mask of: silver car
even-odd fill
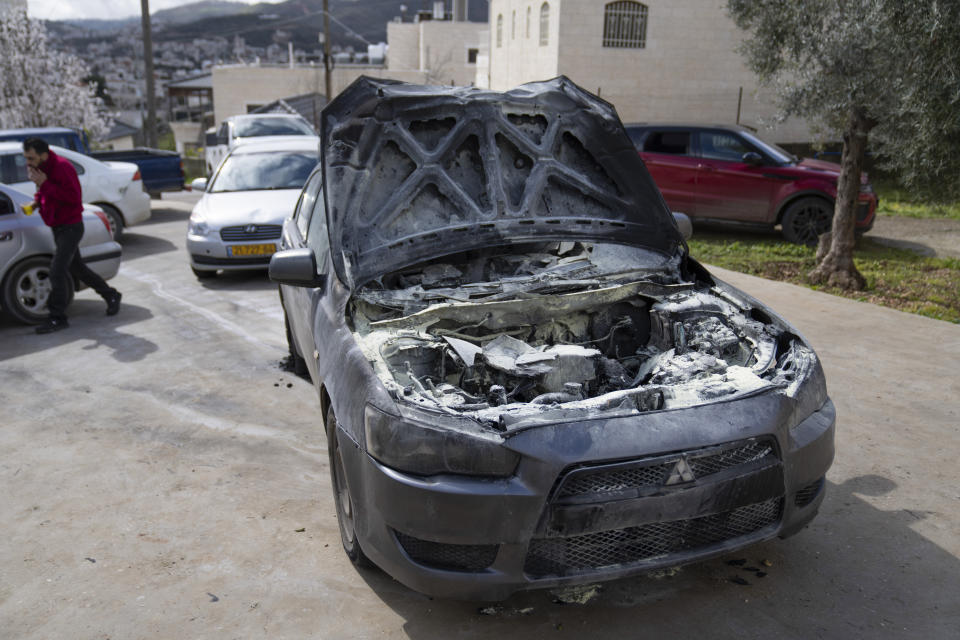
[[[43,221],[39,213],[32,209],[33,198],[4,184],[0,184],[0,291],[3,309],[20,322],[34,324],[42,322],[47,316],[47,302],[51,289],[49,266],[55,247],[52,231]],[[85,232],[80,244],[80,253],[85,263],[107,281],[118,273],[121,257],[121,246],[113,240],[107,218],[101,208],[91,205],[84,205],[83,219]],[[69,291],[71,299],[74,292],[84,287],[75,281]]]
[[[304,136],[266,142],[251,142],[235,148],[220,165],[208,185],[204,179],[194,180],[191,187],[206,190],[190,216],[187,237],[187,247],[193,272],[200,279],[214,277],[218,270],[235,270],[266,269],[279,241],[283,222],[293,211],[307,178],[318,162],[317,138]]]

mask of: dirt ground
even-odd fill
[[[883,245],[911,250],[925,256],[960,258],[960,220],[943,218],[931,219],[885,216],[878,216],[873,229],[867,235]]]

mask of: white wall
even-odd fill
[[[545,79],[562,74],[614,104],[623,121],[660,121],[731,124],[736,122],[739,88],[744,88],[740,123],[758,128],[762,136],[780,142],[806,142],[812,138],[806,124],[796,119],[767,130],[776,113],[771,92],[759,88],[755,75],[747,69],[737,49],[744,35],[726,15],[725,0],[646,0],[648,15],[645,48],[612,48],[603,46],[604,0],[551,0],[551,45],[541,48],[535,35],[537,24],[535,19],[530,38],[510,38],[510,20],[514,11],[523,16],[528,5],[536,18],[541,3],[528,0],[491,0],[490,84],[493,89],[505,90],[524,82]],[[503,47],[496,48],[496,15],[504,15]]]

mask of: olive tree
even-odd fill
[[[25,11],[0,8],[0,128],[63,126],[87,129],[95,135],[103,131],[106,123],[102,113],[102,100],[96,97],[96,85],[84,79],[89,76],[89,71],[80,59],[66,53],[55,51],[48,45],[46,29],[40,21],[29,19]]]
[[[960,185],[960,1],[954,0],[728,0],[727,9],[736,24],[748,34],[740,50],[763,83],[776,89],[782,118],[798,115],[843,138],[843,146],[837,198],[831,231],[821,236],[816,267],[809,275],[811,282],[861,290],[866,282],[853,263],[855,213],[865,152],[868,144],[884,167],[895,172],[906,187],[921,195],[955,195]]]

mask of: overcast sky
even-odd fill
[[[140,15],[140,0],[28,0],[28,12],[31,17],[56,20],[92,18],[103,19],[115,19]],[[190,3],[197,0],[149,0],[151,14],[159,10]],[[270,2],[276,2],[280,0],[236,0],[248,4],[252,4],[263,1]]]

